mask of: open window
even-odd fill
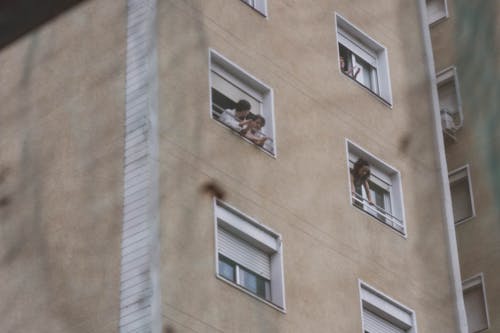
[[[277,307],[283,311],[285,307],[282,250],[281,236],[275,233],[268,228],[241,213],[223,202],[216,200],[215,205],[216,229],[216,240],[217,276],[223,280],[256,297]]]
[[[465,222],[475,216],[475,211],[470,174],[469,166],[467,165],[455,170],[449,173],[449,179],[455,225]]]
[[[480,274],[468,279],[463,282],[463,293],[469,331],[471,333],[481,332],[489,328],[489,319],[485,286],[483,276],[483,274]]]
[[[336,19],[337,38],[339,54],[339,65],[341,72],[357,82],[379,97],[388,104],[392,106],[392,95],[390,83],[387,49],[350,23],[344,18],[337,14]]]
[[[416,333],[416,321],[414,312],[410,309],[402,305],[378,291],[362,282],[359,283],[362,313],[363,333]]]
[[[435,24],[443,20],[448,17],[448,13],[447,0],[426,0],[427,16],[427,22],[430,26],[431,25]]]
[[[450,67],[436,74],[441,117],[443,131],[447,136],[456,141],[456,133],[463,125],[463,116],[461,99],[457,72],[455,67]]]
[[[261,14],[267,17],[267,0],[241,0],[245,3],[254,9]]]
[[[403,217],[403,205],[400,173],[395,169],[380,160],[349,141],[347,141],[348,163],[352,205],[377,219],[402,234],[407,234]],[[358,167],[362,160],[367,165],[370,172],[369,176],[365,177],[358,172]]]
[[[246,140],[261,147],[264,150],[274,156],[276,155],[272,89],[258,80],[248,73],[213,50],[210,50],[210,78],[211,100],[211,112],[212,118],[229,128]],[[250,112],[243,116],[236,113],[238,101],[245,101],[249,104]],[[264,118],[264,125],[260,128],[253,128],[249,130],[249,123],[255,115]]]

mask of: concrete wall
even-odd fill
[[[110,1],[89,1],[65,13],[0,51],[1,102],[0,117],[0,279],[2,283],[0,290],[0,332],[114,332],[118,330],[120,248],[122,204],[124,98],[125,94],[125,2]]]
[[[268,1],[269,17],[265,18],[240,1],[159,1],[159,19],[160,178],[162,229],[162,253],[164,321],[180,332],[361,332],[358,278],[399,301],[416,312],[419,333],[456,332],[456,326],[438,184],[439,180],[434,152],[430,99],[417,4],[390,0],[373,2],[359,1]],[[200,189],[208,182],[217,182],[226,194],[225,201],[281,234],[283,238],[287,314],[278,311],[215,278],[213,197]],[[210,118],[208,48],[216,50],[273,88],[278,158],[273,158],[246,142]],[[401,172],[408,239],[350,205],[345,138],[352,140]],[[393,106],[389,107],[339,71],[334,21],[336,11],[388,49],[393,100]]]
[[[464,280],[482,272],[485,280],[491,327],[485,332],[499,332],[500,325],[500,282],[498,278],[500,266],[500,231],[498,203],[499,197],[495,195],[495,181],[498,181],[498,170],[491,161],[500,159],[500,151],[498,145],[498,112],[499,98],[498,71],[500,64],[498,57],[499,39],[498,20],[500,13],[500,6],[494,1],[475,2],[448,0],[449,18],[431,28],[434,57],[437,71],[452,65],[457,66],[459,76],[464,118],[464,127],[457,132],[457,143],[448,142],[446,149],[447,162],[450,171],[467,164],[470,168],[474,203],[476,213],[475,217],[457,226],[456,230],[462,276]]]

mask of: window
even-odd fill
[[[483,273],[468,279],[463,282],[463,289],[464,301],[466,310],[469,333],[473,333],[480,332],[489,328],[489,320],[487,303],[486,298],[485,286],[483,280]]]
[[[473,198],[472,194],[470,177],[468,164],[449,173],[449,177],[450,189],[452,201],[453,211],[455,224],[459,224],[466,221],[475,216],[475,211]]]
[[[222,202],[215,200],[217,276],[252,295],[273,305],[282,310],[285,308],[284,299],[284,286],[281,237],[272,231]]]
[[[457,72],[455,67],[450,67],[436,74],[437,80],[438,92],[441,116],[443,131],[455,140],[455,132],[463,126],[463,117]]]
[[[392,94],[390,85],[387,49],[372,39],[341,16],[337,14],[336,19],[337,37],[339,53],[339,64],[341,72],[359,83],[378,96],[383,100],[390,105],[392,104]]]
[[[267,0],[241,0],[245,3],[263,15],[267,17]]]
[[[416,325],[414,312],[362,282],[360,282],[360,293],[362,318],[363,332],[368,333],[416,333]]]
[[[210,50],[210,66],[211,110],[212,118],[241,135],[242,138],[261,147],[265,151],[275,156],[276,151],[274,133],[273,96],[271,88],[262,83],[246,72],[213,50]],[[243,125],[242,122],[246,122],[257,115],[264,119],[265,124],[260,128],[253,128],[249,130],[249,124]],[[242,100],[249,104],[250,109],[250,113],[245,115],[236,115],[237,103]]]
[[[406,235],[406,230],[403,218],[403,205],[400,174],[398,171],[388,165],[349,141],[347,143],[348,163],[352,205],[356,207],[401,233]],[[355,163],[362,163],[361,160],[367,164],[370,174],[366,179],[369,193],[367,193],[367,188],[363,180],[363,176],[359,176],[358,167],[355,171]]]
[[[447,2],[446,0],[426,0],[427,14],[427,24],[432,25],[439,22],[448,17],[448,13]]]

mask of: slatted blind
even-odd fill
[[[232,260],[238,264],[248,269],[269,280],[271,279],[270,260],[270,256],[266,253],[250,244],[244,240],[227,231],[219,225],[217,231],[218,251],[219,253]]]
[[[232,81],[231,82],[220,74],[214,71],[211,72],[212,87],[216,89],[227,97],[236,102],[242,99],[247,100],[251,105],[251,110],[253,113],[260,114],[261,104],[259,100],[255,97],[249,94],[248,89],[249,88],[237,86],[238,81],[236,83]]]
[[[359,41],[346,32],[342,29],[338,27],[338,42],[343,45],[352,52],[361,58],[373,67],[377,68],[377,57],[375,53],[371,50],[370,50]]]
[[[364,328],[365,332],[370,333],[406,333],[406,331],[398,327],[386,320],[378,316],[372,312],[364,308],[363,311],[363,320]]]

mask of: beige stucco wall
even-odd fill
[[[358,278],[416,311],[419,333],[456,332],[448,262],[435,157],[430,100],[417,4],[390,0],[373,2],[349,1],[268,1],[270,17],[264,18],[240,1],[188,1],[159,1],[159,23],[160,176],[162,232],[162,276],[164,321],[180,332],[361,332]],[[199,190],[207,181],[215,181],[225,190],[227,202],[281,234],[284,242],[284,261],[287,314],[282,313],[215,278],[214,220],[212,196]],[[247,143],[210,118],[208,74],[208,48],[216,50],[273,88],[278,158],[273,158]],[[401,172],[408,239],[403,237],[350,205],[345,138],[352,140]],[[337,50],[334,23],[336,11],[388,48],[393,100],[392,109],[340,73],[337,64]]]
[[[500,292],[500,247],[500,236],[499,211],[493,187],[493,177],[498,177],[498,170],[492,169],[488,159],[493,152],[498,160],[500,151],[490,149],[497,141],[498,137],[491,137],[487,130],[498,111],[498,85],[490,84],[488,80],[496,78],[497,83],[500,63],[498,56],[498,45],[488,41],[499,41],[498,19],[500,14],[500,6],[495,2],[473,2],[461,1],[463,7],[459,9],[457,0],[448,0],[449,18],[431,28],[434,57],[437,71],[453,65],[458,67],[465,126],[457,132],[457,142],[448,141],[446,148],[446,155],[449,171],[454,170],[465,165],[469,165],[472,185],[472,193],[475,206],[475,217],[457,226],[456,230],[462,279],[466,279],[483,272],[486,288],[486,297],[489,310],[490,328],[485,332],[498,332],[500,328]],[[472,15],[474,9],[489,4],[492,9],[493,20],[489,21],[487,17],[474,13],[473,18],[477,21],[459,21],[459,10],[465,10],[467,14]],[[488,24],[494,24],[492,31],[497,37],[492,36],[488,39],[480,33],[484,29],[488,29]],[[466,43],[462,39],[471,37],[474,45]],[[498,126],[494,126],[498,134]],[[461,50],[459,45],[465,46]]]
[[[119,307],[119,278],[122,193],[124,100],[125,90],[125,2],[109,0],[105,1],[89,1],[59,16],[0,51],[0,99],[2,103],[0,110],[0,266],[1,332],[114,332],[118,331]]]

